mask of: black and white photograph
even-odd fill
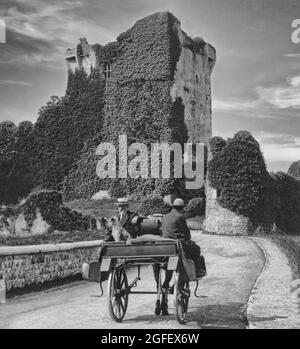
[[[300,1],[293,0],[0,0],[0,331],[13,330],[93,330],[99,344],[120,344],[129,347],[145,344],[200,344],[204,329],[258,330],[300,329]]]

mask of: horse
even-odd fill
[[[119,220],[115,215],[109,219],[103,218],[100,221],[102,227],[105,232],[105,241],[117,241],[115,242],[123,241],[127,244],[138,244],[146,242],[167,241],[171,241],[167,238],[161,237],[161,224],[159,220],[151,219],[144,219],[135,226],[136,236],[134,237],[124,228],[122,226]],[[164,315],[168,315],[167,304],[168,303],[167,296],[170,281],[172,280],[173,271],[166,270],[165,280],[164,278],[162,285],[160,285],[160,268],[158,264],[153,264],[153,270],[157,291],[160,286],[163,290],[162,295],[162,300],[158,297],[156,301],[155,308],[155,314],[158,315],[161,313]]]

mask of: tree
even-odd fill
[[[240,131],[234,135],[234,137],[226,141],[219,137],[212,138],[210,145],[213,157],[209,162],[208,167],[208,178],[212,187],[216,189],[218,197],[217,199],[220,205],[232,211],[249,217],[253,216],[254,210],[262,192],[267,173],[265,162],[258,143],[248,131]]]
[[[291,164],[291,165],[288,171],[288,175],[292,176],[298,179],[300,179],[300,160],[298,161],[297,161]]]
[[[34,146],[33,165],[35,174],[34,179],[35,186],[40,186],[50,189],[62,189],[63,180],[68,174],[83,147],[84,143],[95,134],[100,131],[102,124],[102,115],[104,84],[103,80],[98,78],[96,70],[89,76],[82,70],[76,70],[75,73],[70,72],[67,89],[65,96],[61,98],[54,96],[50,99],[46,106],[42,107],[39,112],[39,116],[33,131]]]

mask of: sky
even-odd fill
[[[39,108],[47,102],[52,95],[63,96],[66,86],[67,72],[64,60],[65,49],[75,47],[80,37],[86,37],[90,44],[98,43],[105,44],[116,39],[119,34],[127,30],[139,19],[154,12],[169,10],[181,21],[182,29],[191,37],[201,36],[216,48],[217,60],[212,77],[213,135],[228,138],[240,130],[249,130],[260,143],[269,171],[287,171],[291,163],[300,159],[300,43],[293,42],[292,33],[297,29],[292,27],[292,22],[296,19],[300,19],[300,0],[1,0],[0,5],[0,41],[3,41],[3,20],[6,26],[6,43],[0,43],[0,121],[11,120],[16,124],[25,120],[36,121]]]

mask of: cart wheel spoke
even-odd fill
[[[125,313],[125,308],[123,304],[122,300],[121,298],[120,303],[121,307],[124,313]]]
[[[125,284],[125,280],[124,275],[121,282],[120,288],[123,288],[121,287]]]
[[[127,291],[128,287],[128,283],[127,276],[125,270],[116,268],[111,271],[108,283],[108,290],[109,294],[108,301],[109,312],[111,317],[114,321],[118,322],[122,321],[126,313],[127,308],[128,304],[128,293]]]
[[[189,296],[190,296],[188,283],[186,282],[182,282],[181,276],[178,272],[175,277],[174,298],[175,308],[177,321],[182,324],[186,322],[186,317],[188,308]]]

